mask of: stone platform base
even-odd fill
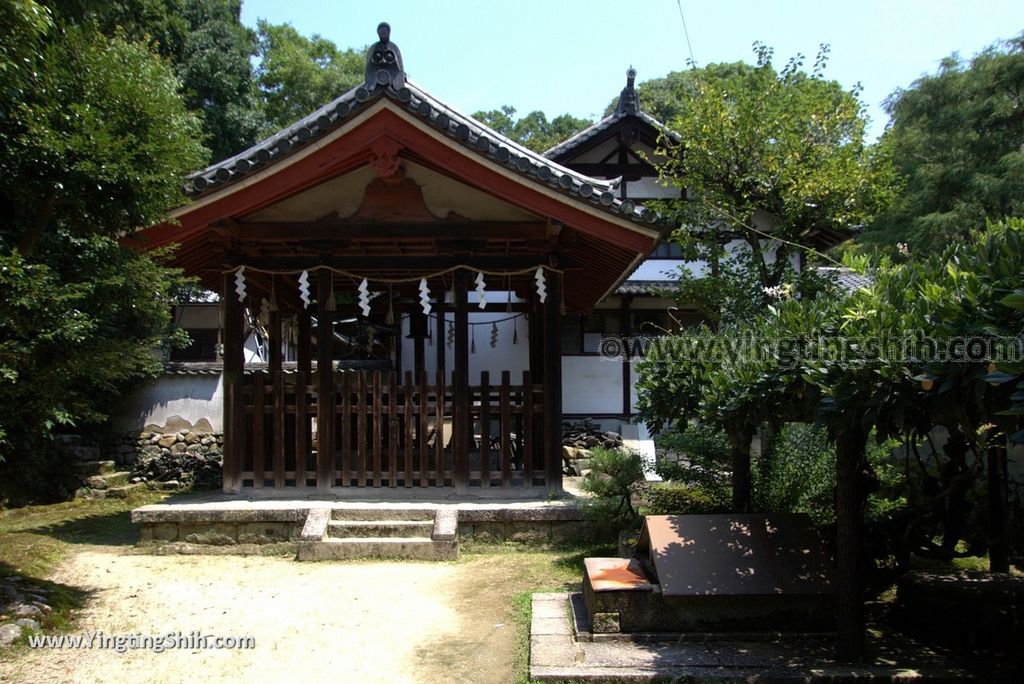
[[[554,543],[583,539],[589,530],[574,499],[552,500],[498,498],[486,500],[359,500],[258,498],[244,499],[218,494],[181,494],[161,503],[144,506],[132,512],[132,520],[139,528],[139,552],[165,553],[258,554],[261,547],[273,548],[275,555],[287,549],[297,551],[300,559],[318,560],[335,558],[402,557],[442,560],[457,557],[458,541]],[[441,516],[447,520],[443,538],[437,538],[435,519]],[[323,521],[323,530],[302,530],[312,519]],[[399,490],[390,496],[405,494]]]
[[[973,681],[972,675],[939,651],[922,645],[898,634],[870,631],[868,641],[868,662],[861,665],[843,665],[833,658],[833,639],[816,635],[789,635],[785,638],[753,639],[753,635],[648,635],[648,640],[632,635],[601,635],[602,639],[586,640],[587,634],[577,633],[580,609],[572,610],[572,603],[582,607],[582,600],[573,601],[568,593],[539,593],[533,595],[530,640],[530,679],[535,681],[668,682],[815,682],[950,682]]]

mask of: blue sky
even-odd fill
[[[587,0],[515,0],[498,3],[485,0],[380,0],[371,3],[346,0],[243,0],[242,22],[254,27],[259,17],[275,23],[290,22],[303,34],[319,33],[342,47],[361,47],[375,41],[377,23],[388,20],[410,77],[439,98],[468,113],[512,104],[522,115],[537,108],[552,116],[563,113],[595,119],[623,86],[628,65],[637,68],[641,81],[685,68],[689,54],[677,0]],[[779,68],[794,54],[803,53],[809,68],[821,42],[832,46],[826,75],[849,87],[860,81],[873,137],[881,133],[887,120],[880,103],[896,88],[908,86],[918,76],[936,71],[940,59],[956,51],[968,57],[994,42],[1024,31],[1024,3],[998,0],[863,0],[856,2],[785,0],[680,2],[697,64],[753,59],[751,45],[756,39],[773,47]]]

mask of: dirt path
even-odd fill
[[[287,558],[235,557],[164,557],[126,554],[120,549],[90,548],[71,557],[51,579],[94,592],[76,621],[82,631],[102,631],[105,635],[187,633],[195,631],[212,636],[254,636],[253,650],[135,651],[120,654],[108,649],[33,650],[10,662],[0,662],[0,681],[7,682],[249,682],[321,681],[344,682],[508,682],[514,678],[515,630],[510,618],[510,595],[551,579],[548,563],[516,559],[516,554],[481,556],[457,563],[299,563]]]

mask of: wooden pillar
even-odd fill
[[[543,307],[534,293],[532,300],[532,307],[528,321],[528,342],[529,366],[533,382],[544,383],[544,366],[543,343],[545,338],[544,334]],[[539,468],[534,468],[538,458],[543,461],[546,452],[545,445],[545,439],[546,425],[544,419],[532,420],[532,446],[530,457],[534,459],[530,464],[531,479],[525,485],[533,486],[532,473],[545,474],[546,470],[542,464]],[[524,477],[528,469],[524,466]],[[546,399],[541,397],[542,402]]]
[[[444,371],[446,366],[446,351],[447,347],[445,319],[445,293],[441,292],[439,295],[434,307],[436,318],[435,343],[436,359],[436,371]]]
[[[285,484],[285,409],[283,365],[282,332],[282,318],[280,310],[272,310],[269,317],[269,351],[268,368],[272,386],[272,457],[275,488],[283,488]]]
[[[622,360],[623,416],[631,417],[631,400],[632,396],[631,373],[631,363],[630,354],[624,349]],[[619,315],[620,319],[620,338],[632,347],[633,342],[631,338],[633,333],[630,307],[633,300],[632,296],[623,296],[620,305]]]
[[[244,341],[243,309],[234,290],[234,273],[225,273],[222,278],[221,298],[223,319],[223,384],[224,398],[223,403],[224,461],[222,470],[223,492],[235,494],[241,490],[241,473],[244,442],[244,416],[242,390],[244,367],[243,345]]]
[[[453,392],[453,483],[457,494],[468,493],[469,473],[469,437],[471,428],[469,386],[469,336],[468,313],[468,273],[461,269],[454,273],[455,287],[454,317],[455,333]]]
[[[428,328],[430,321],[425,314],[418,310],[411,310],[408,317],[409,329],[408,337],[413,340],[414,352],[413,370],[417,378],[425,369],[425,344]]]
[[[312,377],[311,368],[311,317],[308,309],[303,308],[296,314],[297,324],[297,351],[295,383],[295,439],[296,487],[302,487],[306,485],[307,473],[311,441],[310,436],[310,423],[307,411],[307,388]]]
[[[305,372],[306,376],[310,378],[311,372],[312,347],[311,342],[312,333],[311,326],[311,316],[308,309],[302,309],[297,315],[298,338],[297,347],[297,370]]]
[[[561,273],[545,271],[547,295],[543,310],[544,334],[542,343],[543,347],[544,422],[545,427],[544,448],[546,483],[549,492],[558,493],[562,492],[561,427],[562,399],[561,349],[561,336],[560,331],[563,282]]]
[[[329,310],[328,304],[333,288],[333,273],[323,268],[318,273],[317,308],[317,430],[318,440],[317,463],[317,491],[325,494],[333,482],[334,474],[335,430],[333,351],[333,312]]]
[[[854,420],[836,437],[836,544],[838,605],[837,636],[837,656],[843,662],[858,662],[863,660],[865,652],[864,568],[864,544],[863,517],[865,494],[862,483],[867,435],[859,421]]]

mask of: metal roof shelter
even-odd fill
[[[584,599],[593,632],[725,632],[768,633],[776,631],[808,632],[834,629],[835,596],[832,561],[806,515],[721,514],[709,515],[646,516],[633,559],[588,557],[584,562]]]

